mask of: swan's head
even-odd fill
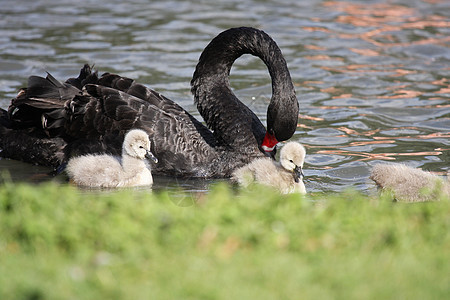
[[[287,142],[283,147],[280,152],[280,162],[283,168],[289,171],[293,172],[295,181],[298,182],[303,176],[303,172],[302,170],[306,154],[305,148],[299,143],[295,142]]]
[[[143,159],[147,158],[152,159],[155,163],[159,160],[155,157],[150,150],[150,141],[148,135],[145,131],[138,129],[133,129],[128,132],[125,136],[123,144],[123,149],[126,154],[132,157]]]
[[[267,153],[275,149],[275,146],[278,142],[288,140],[295,132],[297,128],[298,120],[299,107],[297,99],[295,95],[295,91],[293,89],[289,94],[289,89],[285,89],[288,91],[279,92],[273,94],[272,99],[267,111],[267,131],[261,146]]]

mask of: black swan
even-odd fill
[[[0,155],[11,158],[56,168],[73,156],[91,153],[109,153],[120,156],[124,134],[134,128],[146,130],[152,143],[152,152],[159,160],[158,164],[152,164],[153,173],[184,177],[230,177],[234,169],[242,166],[259,157],[267,156],[277,142],[289,139],[296,130],[299,108],[290,74],[280,49],[270,36],[258,29],[243,27],[225,30],[210,42],[201,55],[191,82],[194,101],[208,128],[173,101],[131,79],[108,73],[98,77],[88,64],[83,67],[78,78],[70,78],[63,84],[49,74],[46,78],[31,76],[28,81],[28,87],[20,90],[16,98],[12,100],[8,112],[2,110],[0,118]],[[229,75],[233,62],[243,54],[251,54],[260,58],[267,65],[272,81],[272,96],[267,112],[267,132],[257,116],[234,95],[229,84]]]

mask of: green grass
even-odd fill
[[[336,194],[321,194],[304,197],[297,195],[281,196],[265,188],[235,191],[224,184],[218,184],[206,195],[172,194],[133,190],[110,192],[84,192],[69,186],[49,183],[36,186],[24,184],[3,183],[0,187],[0,299],[444,299],[449,296],[450,252],[450,202],[446,200],[437,202],[410,204],[393,203],[390,199],[369,197],[353,191]]]

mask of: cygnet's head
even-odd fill
[[[293,172],[295,181],[298,182],[303,176],[303,172],[302,170],[306,154],[305,148],[299,143],[295,142],[287,142],[283,147],[280,152],[280,162],[283,168],[289,171]]]
[[[143,159],[147,158],[152,159],[155,163],[159,160],[155,157],[150,150],[150,141],[148,135],[145,131],[138,129],[133,129],[128,132],[125,136],[123,144],[123,149],[126,154],[132,157]]]

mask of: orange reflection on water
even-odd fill
[[[395,95],[391,95],[379,96],[376,98],[385,99],[395,99],[410,98],[417,97],[423,94],[423,92],[411,90],[397,90]]]
[[[326,88],[320,89],[320,91],[326,93],[337,94],[342,92],[342,89],[340,88],[333,87],[330,87]]]
[[[450,138],[450,132],[446,133],[438,132],[434,133],[433,133],[425,135],[406,136],[388,137],[378,137],[374,136],[373,139],[377,140],[394,139],[424,139],[443,138]]]
[[[309,50],[313,50],[317,51],[326,50],[326,48],[324,47],[319,46],[315,45],[304,45],[304,48]]]
[[[380,64],[376,65],[352,64],[341,66],[335,66],[331,67],[327,66],[321,66],[321,69],[332,72],[350,74],[373,73],[379,73],[381,72],[386,73],[390,74],[386,76],[394,77],[398,77],[407,75],[411,74],[415,74],[419,73],[415,70],[408,70],[403,68],[404,66],[400,64],[396,65],[388,64],[390,65],[383,65],[380,61]],[[387,87],[387,89],[394,89],[400,86],[396,86],[394,87]],[[405,87],[408,85],[403,85],[400,87]],[[383,56],[380,53],[379,56]]]
[[[379,52],[369,49],[364,49],[350,48],[349,50],[358,54],[366,56],[379,56],[380,54]]]
[[[413,152],[401,153],[376,153],[360,152],[345,150],[340,150],[338,149],[334,150],[320,150],[315,153],[322,154],[327,154],[347,156],[351,156],[362,157],[356,161],[379,160],[396,160],[396,157],[405,156],[431,156],[429,155],[435,156],[440,155],[444,152],[438,151]]]
[[[348,98],[349,98],[353,96],[352,94],[346,93],[348,94],[343,94],[337,95],[332,97],[332,99]]]
[[[380,131],[380,129],[378,129],[362,132],[362,133],[352,129],[342,126],[343,127],[338,127],[337,129],[346,133],[349,135],[354,135],[367,136],[371,136]]]
[[[432,81],[431,84],[439,85],[443,85],[450,84],[450,79],[444,78],[443,78],[439,80]]]
[[[396,73],[394,74],[392,74],[391,77],[398,77],[411,74],[415,74],[419,73],[415,70],[409,70],[397,68],[398,69],[392,70]]]
[[[336,22],[340,23],[351,24],[358,27],[364,27],[371,28],[369,31],[355,34],[345,34],[345,38],[360,38],[376,46],[381,47],[402,46],[422,44],[438,44],[445,45],[450,40],[449,36],[443,34],[438,38],[421,37],[423,38],[409,42],[403,42],[396,37],[394,33],[406,29],[423,29],[429,27],[446,28],[450,28],[450,23],[444,16],[432,15],[423,16],[419,10],[401,5],[397,5],[386,3],[365,4],[360,4],[343,1],[329,1],[322,4],[330,9],[345,13],[344,15],[340,15],[336,18]],[[371,49],[369,53],[362,49],[357,49],[359,54],[376,56],[378,51]],[[329,32],[328,29],[316,27],[305,28],[310,31],[320,31]]]
[[[447,88],[442,88],[439,90],[434,92],[439,94],[442,93],[450,93],[450,88],[446,87]]]
[[[331,145],[326,146],[322,145],[307,145],[307,148],[319,150],[313,153],[321,154],[335,155],[356,157],[355,161],[382,160],[395,160],[399,157],[432,156],[442,155],[444,151],[448,151],[449,149],[437,148],[432,151],[400,152],[371,153],[362,151],[342,150],[342,148],[358,147],[372,145],[381,145],[396,144],[397,140],[410,139],[423,139],[446,138],[450,138],[450,132],[437,132],[428,134],[418,135],[390,136],[375,136],[375,134],[379,133],[380,129],[371,130],[359,132],[344,126],[335,128],[340,131],[346,134],[340,135],[335,135],[332,137],[364,136],[372,138],[366,141],[354,141],[347,144]],[[411,127],[406,127],[390,128],[393,130],[418,130],[418,128],[409,126]]]
[[[327,71],[334,72],[355,74],[362,73],[378,73],[383,70],[380,70],[375,68],[371,68],[371,66],[369,65],[348,65],[344,66],[332,67],[325,66],[321,66],[322,69]]]
[[[382,141],[364,141],[352,142],[348,145],[351,147],[356,146],[361,146],[377,144],[390,144],[395,143],[395,140],[384,140]]]
[[[450,78],[430,79],[426,77],[421,83],[436,86],[429,88],[418,88],[417,84],[420,76],[412,76],[403,81],[401,77],[423,73],[420,69],[415,69],[403,61],[394,62],[390,58],[391,47],[408,47],[412,45],[439,45],[448,48],[450,23],[447,17],[438,15],[429,15],[418,7],[411,7],[389,3],[355,3],[344,1],[324,1],[322,5],[331,11],[339,12],[333,21],[337,23],[348,24],[358,27],[357,30],[342,30],[331,27],[302,27],[307,32],[320,32],[333,38],[350,40],[347,49],[353,52],[352,56],[360,55],[370,58],[363,58],[358,62],[369,62],[369,64],[355,63],[345,60],[344,64],[333,62],[338,59],[333,54],[325,53],[327,47],[324,43],[319,46],[308,45],[304,48],[310,50],[325,51],[316,55],[309,55],[304,58],[311,60],[328,60],[332,63],[320,65],[320,68],[331,73],[339,73],[357,77],[362,74],[371,77],[381,76],[384,81],[386,76],[391,84],[380,88],[373,93],[364,94],[356,92],[358,98],[372,100],[376,103],[386,101],[378,99],[399,99],[420,98],[421,101],[412,103],[409,108],[429,109],[450,107],[446,97],[450,92]],[[411,127],[389,128],[370,130],[353,129],[343,126],[330,126],[341,131],[332,137],[346,137],[350,140],[344,144],[332,145],[307,145],[312,153],[348,156],[357,161],[380,160],[394,160],[407,157],[436,156],[443,155],[448,149],[419,145],[419,140],[442,139],[450,138],[450,132],[423,133],[423,128]],[[320,84],[312,81],[302,83],[312,89],[319,88],[321,92],[330,94],[329,98],[336,99],[354,97],[347,87],[334,87],[328,82]],[[319,109],[330,110],[360,109],[354,106],[343,105],[321,105]],[[444,0],[421,0],[430,3],[440,3]],[[364,41],[359,48],[353,48],[357,41]],[[421,100],[439,100],[440,105]],[[304,117],[304,120],[323,121],[315,118]],[[379,131],[386,130],[386,136]],[[372,151],[384,153],[368,153]],[[358,116],[365,116],[362,112]],[[446,117],[439,117],[440,121]],[[355,150],[362,149],[369,152]],[[407,102],[406,99],[398,102]],[[396,136],[387,136],[389,133]],[[443,66],[442,70],[448,70]]]
[[[335,109],[341,109],[345,108],[350,109],[357,109],[357,107],[351,106],[329,106],[323,105],[319,107],[322,109],[326,109],[330,110]]]
[[[332,31],[328,29],[323,27],[318,27],[306,26],[301,28],[303,29],[303,30],[311,32],[317,31],[326,32],[328,33]]]
[[[377,154],[365,152],[354,152],[346,150],[341,150],[335,149],[337,150],[320,150],[315,153],[321,154],[334,155],[348,156],[352,156],[361,157],[358,161],[363,160],[372,160],[379,159],[390,160],[394,160],[396,159],[383,154]]]
[[[307,115],[304,115],[300,114],[299,117],[301,119],[309,120],[318,121],[323,121],[324,119],[320,117],[315,117]]]
[[[307,86],[309,85],[313,85],[322,84],[325,82],[321,81],[313,81],[309,80],[311,81],[303,81],[303,85]]]
[[[343,58],[337,57],[331,57],[327,55],[313,55],[309,56],[304,56],[304,58],[311,60],[332,60],[343,61]]]
[[[424,2],[434,4],[442,3],[443,2],[448,0],[421,0]]]

